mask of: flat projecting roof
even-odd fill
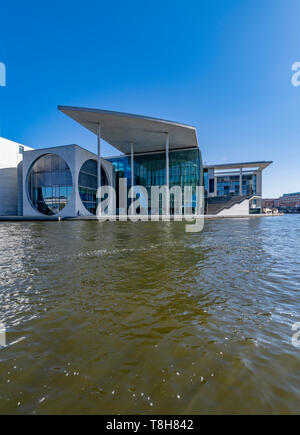
[[[198,147],[197,135],[195,127],[175,122],[144,116],[105,110],[78,107],[64,106],[58,106],[58,109],[77,122],[97,135],[99,123],[101,130],[101,138],[124,154],[130,154],[130,144],[134,143],[134,153],[161,151],[165,150],[166,138],[166,133],[169,133],[169,149],[193,148]]]
[[[269,166],[269,165],[273,163],[273,161],[257,161],[253,162],[244,162],[236,163],[224,164],[208,165],[204,165],[204,168],[209,169],[223,170],[230,169],[251,168],[257,168],[260,170],[262,170]]]

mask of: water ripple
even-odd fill
[[[300,216],[285,216],[273,218],[209,221],[202,233],[185,233],[183,223],[50,222],[0,223],[0,320],[6,324],[8,346],[0,349],[0,412],[23,413],[205,413],[219,412],[297,413],[299,409],[300,393],[300,350],[292,346],[292,324],[300,321],[300,283],[299,252]]]

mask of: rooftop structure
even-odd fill
[[[198,148],[198,143],[195,127],[175,122],[144,116],[98,109],[82,108],[66,106],[58,106],[58,109],[77,122],[98,136],[100,126],[101,132],[101,138],[121,152],[127,154],[131,154],[131,144],[134,144],[134,153],[140,153],[160,151],[165,150],[166,140],[167,134],[169,138],[169,149]]]

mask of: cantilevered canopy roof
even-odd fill
[[[170,121],[137,115],[110,111],[105,110],[65,106],[58,106],[58,109],[97,135],[99,123],[101,130],[101,138],[125,154],[130,153],[130,144],[133,143],[134,147],[134,153],[140,153],[165,150],[166,138],[166,133],[169,133],[169,149],[190,148],[198,147],[197,135],[195,127]]]
[[[255,161],[253,162],[248,162],[234,163],[224,164],[208,165],[204,165],[204,167],[208,169],[223,170],[235,169],[246,168],[257,168],[261,170],[265,169],[267,167],[274,162],[270,161]]]

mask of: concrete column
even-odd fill
[[[130,145],[131,153],[131,187],[135,186],[134,185],[134,154],[133,145],[132,141]]]
[[[166,201],[166,215],[169,215],[170,213],[170,206],[169,187],[169,133],[167,133],[166,136],[166,156],[165,154],[166,162],[166,184],[167,188]]]
[[[97,187],[98,189],[101,188],[101,131],[100,124],[98,124],[97,141]],[[102,202],[101,201],[101,198],[98,198],[98,203]]]
[[[214,192],[213,196],[216,197],[217,195],[217,177],[215,173],[214,174]]]
[[[239,184],[239,195],[241,196],[243,195],[242,184],[242,168],[240,168]]]
[[[262,194],[262,171],[258,170],[256,173],[256,194],[259,196],[263,195]]]
[[[262,171],[260,170],[258,170],[256,174],[256,195],[260,197],[260,198],[256,200],[257,206],[261,208],[262,206],[262,202],[261,198],[262,194]]]

